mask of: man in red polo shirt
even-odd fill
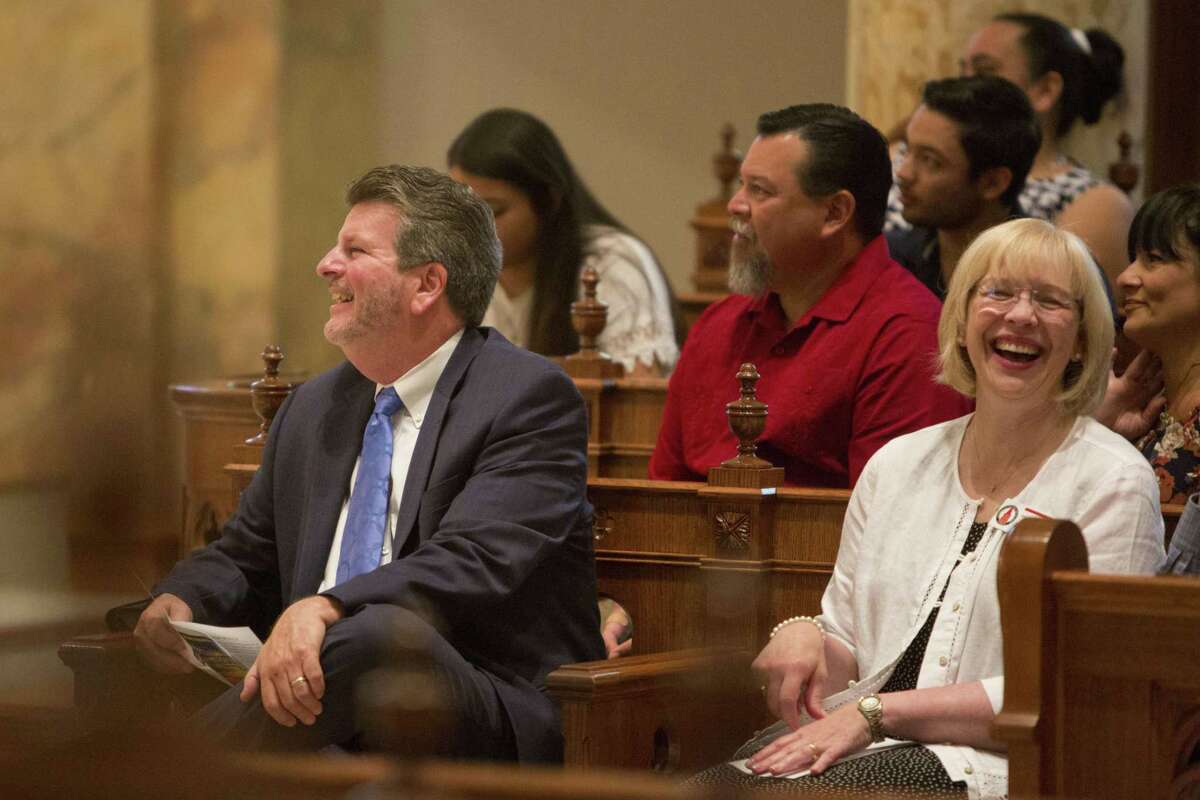
[[[933,380],[939,302],[925,286],[890,258],[881,232],[892,171],[884,137],[847,108],[815,103],[764,114],[758,119],[758,134],[741,165],[741,187],[728,204],[735,230],[729,284],[736,294],[710,307],[692,328],[671,380],[658,441],[649,467],[651,479],[704,480],[708,469],[736,455],[736,441],[727,425],[723,407],[739,395],[735,376],[741,362],[753,362],[761,373],[757,394],[770,408],[758,455],[784,468],[787,483],[799,486],[852,487],[869,457],[892,437],[967,413],[970,401]]]

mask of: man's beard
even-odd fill
[[[732,293],[755,296],[765,292],[769,285],[772,269],[767,255],[759,249],[752,233],[747,230],[748,238],[735,238],[732,244],[728,277],[728,287]]]

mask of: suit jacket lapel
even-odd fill
[[[433,460],[448,405],[472,361],[484,344],[485,338],[478,328],[467,328],[437,382],[415,446],[397,516],[392,552],[399,557],[412,531],[422,495],[427,487]]]
[[[301,530],[302,539],[297,558],[294,600],[316,593],[323,577],[338,518],[354,466],[361,450],[363,431],[374,405],[374,384],[347,364],[344,377],[332,390],[332,401],[318,422],[314,458],[309,467],[308,484],[304,496],[305,508]]]

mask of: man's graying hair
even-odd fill
[[[395,243],[400,269],[404,270],[430,262],[438,262],[444,265],[448,273],[446,293],[450,305],[468,327],[479,326],[490,302],[501,266],[501,248],[490,208],[470,189],[432,168],[391,165],[374,168],[352,183],[345,194],[350,206],[365,202],[386,202],[395,207],[401,216]]]

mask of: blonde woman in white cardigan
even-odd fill
[[[980,236],[965,253],[953,275],[939,327],[941,379],[977,401],[974,414],[897,438],[876,453],[867,465],[849,503],[835,569],[817,616],[784,620],[754,663],[770,708],[782,721],[742,748],[744,773],[724,765],[697,776],[698,783],[777,781],[779,788],[924,789],[930,796],[999,798],[1007,795],[1007,760],[989,732],[1003,696],[1002,652],[995,575],[999,545],[1020,520],[1031,515],[1071,519],[1083,529],[1093,572],[1150,572],[1162,555],[1163,530],[1154,477],[1144,458],[1125,440],[1087,416],[1105,392],[1113,335],[1111,313],[1097,270],[1078,238],[1037,219],[1003,223]],[[805,770],[812,774],[789,782],[774,777]]]

